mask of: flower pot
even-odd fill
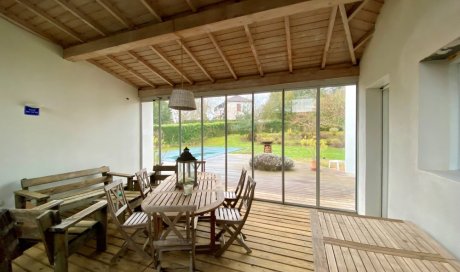
[[[310,163],[310,170],[312,171],[316,171],[316,167],[317,161],[315,160],[311,160]]]

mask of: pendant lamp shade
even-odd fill
[[[171,108],[177,110],[189,111],[196,110],[196,106],[193,92],[188,90],[182,89],[173,89],[169,101],[169,108]]]

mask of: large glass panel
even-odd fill
[[[180,154],[180,149],[179,142],[180,144],[179,133],[179,111],[170,109],[168,106],[168,101],[160,101],[161,130],[161,162],[168,165],[175,164],[176,159]]]
[[[253,164],[255,181],[259,181],[255,192],[257,198],[265,199],[275,201],[282,201],[282,110],[282,92],[273,92],[269,93],[259,93],[254,95],[254,131],[255,135],[254,146],[254,160]]]
[[[203,138],[204,160],[206,160],[206,171],[216,173],[221,176],[221,180],[225,182],[225,160],[226,156],[225,151],[225,97],[210,97],[206,98],[203,98]]]
[[[311,205],[316,205],[316,107],[316,100],[317,88],[313,89],[305,89],[285,91],[285,193],[285,201],[291,203]]]
[[[181,129],[182,145],[182,149],[188,147],[191,153],[197,160],[201,160],[201,102],[201,98],[196,98],[195,101],[196,106],[196,110],[192,111],[181,111]]]
[[[355,210],[356,160],[355,158],[356,152],[356,86],[327,87],[320,89],[320,164],[321,173],[320,176],[320,205],[326,207],[351,210]]]
[[[252,150],[252,95],[246,95],[227,96],[227,124],[228,128],[227,133],[227,163],[227,182],[228,190],[234,190],[236,187],[240,177],[241,171],[243,167],[251,174],[249,162],[251,158]]]
[[[160,101],[153,101],[153,164],[160,164],[160,151],[161,147],[160,132]]]

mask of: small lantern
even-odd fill
[[[184,184],[193,184],[194,187],[198,185],[197,183],[197,179],[196,158],[190,153],[188,148],[186,147],[181,155],[177,158],[176,163],[177,170],[176,181],[176,187],[184,188]]]

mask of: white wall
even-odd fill
[[[41,39],[1,19],[0,20],[0,141],[0,202],[5,202],[8,207],[13,207],[13,191],[20,188],[20,178],[29,178],[108,165],[114,171],[133,173],[137,170],[140,164],[139,146],[140,132],[139,102],[136,89],[117,79],[96,67],[85,62],[75,63],[62,59],[62,51],[59,47]],[[24,116],[24,104],[34,104],[40,107],[40,116]]]
[[[389,78],[391,89],[389,93],[389,197],[388,216],[412,221],[432,235],[458,257],[460,257],[460,211],[460,181],[453,180],[419,169],[418,162],[419,92],[419,61],[460,36],[460,1],[454,0],[433,1],[429,0],[386,0],[378,19],[374,36],[367,48],[361,62],[359,87],[360,93],[360,118],[366,119],[365,97],[367,88],[374,87],[376,82],[383,78]],[[371,160],[366,153],[366,142],[374,135],[366,135],[365,124],[360,120],[360,163]],[[370,180],[366,180],[365,171],[360,171],[360,182],[366,182],[366,186],[372,185]],[[373,195],[367,195],[364,203],[358,203],[365,206],[372,199]]]

